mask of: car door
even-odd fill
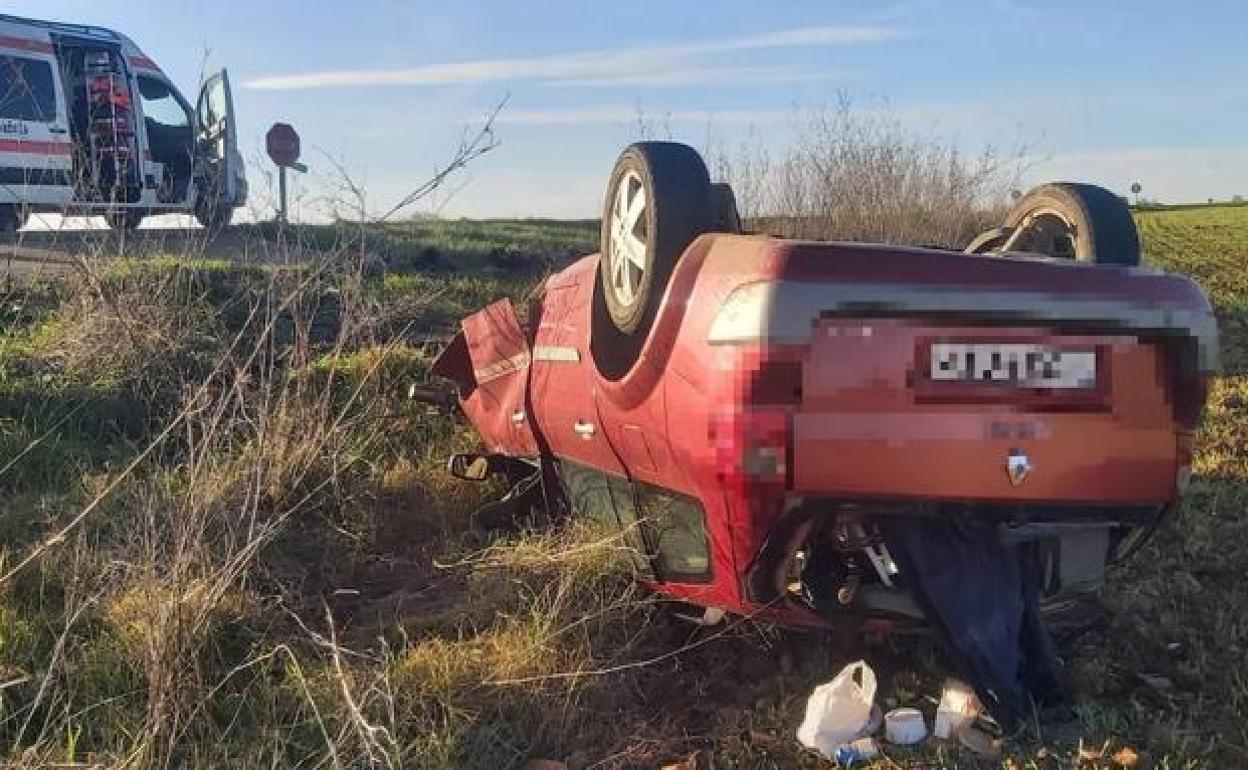
[[[532,457],[538,454],[537,444],[530,423],[527,406],[530,353],[528,342],[509,300],[503,299],[462,320],[460,333],[435,365],[434,373],[450,377],[458,383],[463,409],[491,451],[517,456]],[[455,374],[456,361],[466,359],[468,366]]]
[[[0,203],[14,203],[19,205],[36,204],[55,206],[67,203],[73,196],[73,156],[66,102],[54,50],[51,43],[0,35]]]
[[[200,200],[227,211],[239,204],[239,178],[242,167],[241,158],[237,146],[237,133],[231,87],[227,71],[223,69],[204,80],[197,102],[196,113],[197,143],[197,170],[195,176],[200,186],[199,194]]]

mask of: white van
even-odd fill
[[[205,79],[194,108],[152,60],[124,35],[98,27],[27,19],[0,14],[0,231],[19,229],[32,213],[49,212],[76,215],[103,215],[113,228],[134,229],[147,214],[192,213],[205,227],[219,228],[227,224],[235,208],[245,203],[247,188],[242,159],[238,151],[229,79],[224,70]]]

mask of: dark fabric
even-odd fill
[[[981,525],[958,526],[942,519],[898,517],[884,520],[885,539],[899,569],[899,579],[915,598],[946,645],[963,677],[974,686],[985,706],[1004,729],[1012,731],[1031,713],[1033,701],[1038,707],[1056,704],[1065,698],[1054,647],[1040,616],[1041,567],[1034,542],[1009,546],[999,543],[994,527]]]

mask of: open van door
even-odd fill
[[[195,215],[204,227],[221,227],[228,223],[234,207],[242,202],[239,179],[242,171],[241,156],[237,147],[237,136],[231,90],[227,71],[223,69],[204,80],[197,102],[196,113],[197,140],[196,144],[197,164],[196,179],[199,187],[195,205]]]

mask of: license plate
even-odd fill
[[[930,350],[930,380],[938,382],[957,382],[991,384],[1011,387],[1079,389],[1096,387],[1096,354],[1094,350],[1060,349],[1045,345],[1005,343],[932,343]]]

